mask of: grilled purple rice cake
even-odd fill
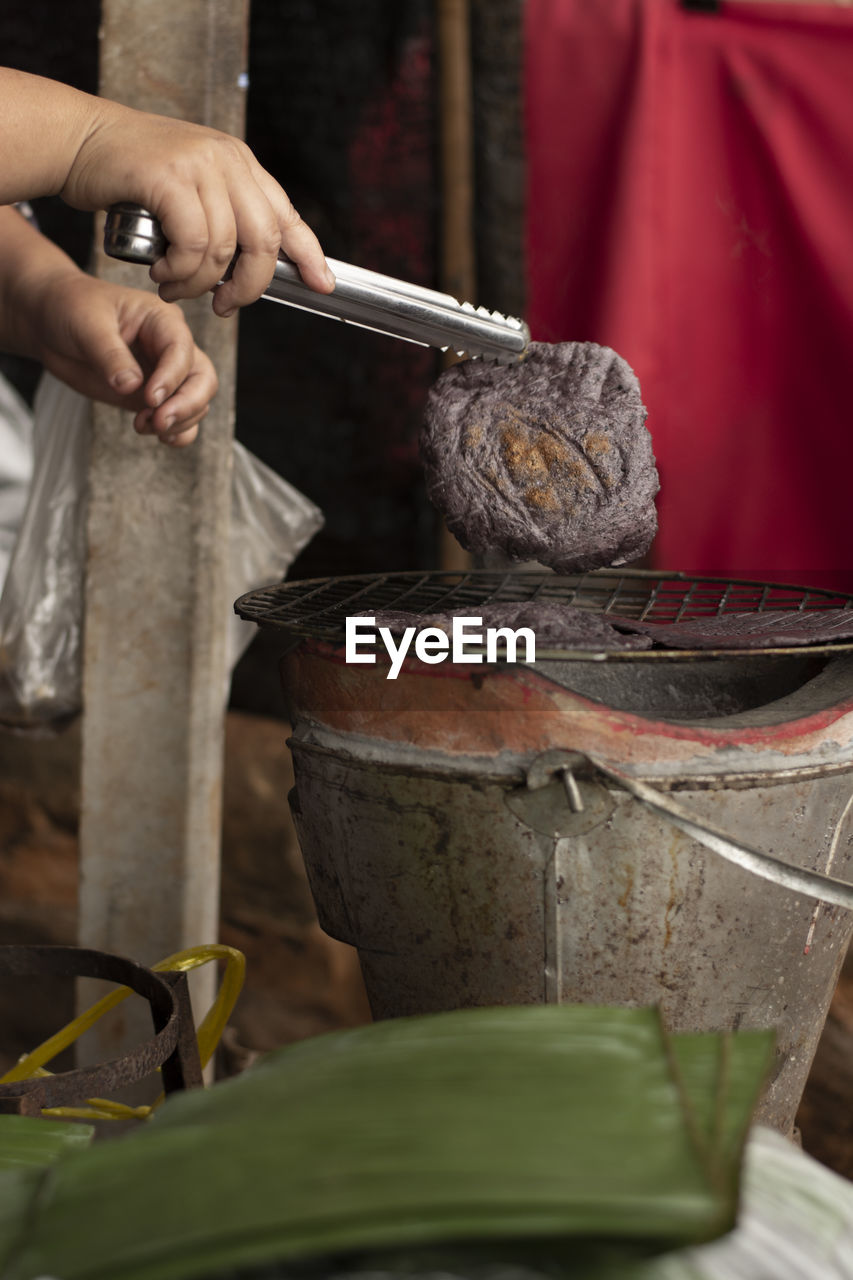
[[[514,560],[534,560],[565,573],[627,563],[645,554],[658,528],[654,503],[659,483],[638,382],[629,365],[610,348],[580,342],[556,344],[532,343],[524,360],[510,367],[470,360],[451,367],[439,377],[429,396],[420,446],[430,497],[461,544],[474,554],[498,549]]]

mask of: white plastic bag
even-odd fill
[[[232,601],[245,592],[282,580],[296,556],[322,527],[323,515],[319,508],[235,440],[232,476],[232,497],[229,546],[229,594]],[[257,632],[257,624],[240,618],[231,611],[228,638],[228,663],[231,670]]]
[[[0,723],[17,728],[56,728],[81,710],[84,579],[86,552],[86,481],[90,436],[90,402],[47,373],[40,382],[33,414],[33,472],[28,497],[0,597]],[[232,508],[229,550],[229,594],[232,600],[244,592],[282,578],[294,559],[324,522],[318,508],[236,441],[232,477]],[[228,655],[231,668],[253,636],[256,627],[232,615],[228,622]]]
[[[32,415],[27,405],[10,383],[0,374],[0,588],[6,576],[8,565],[24,512],[32,471]]]

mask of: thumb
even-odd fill
[[[104,354],[103,366],[108,382],[119,395],[129,395],[138,390],[143,381],[143,373],[127,348]]]
[[[83,356],[117,395],[126,396],[138,390],[144,380],[143,371],[129,348],[122,338],[117,317],[112,307],[104,308],[102,312],[91,306],[87,312],[85,325],[78,331],[77,340]]]

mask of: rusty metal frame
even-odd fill
[[[155,1034],[114,1060],[70,1071],[0,1085],[0,1114],[39,1115],[43,1108],[78,1104],[92,1096],[110,1096],[115,1090],[139,1081],[160,1068],[165,1093],[202,1085],[202,1072],[185,972],[156,973],[131,960],[97,950],[51,945],[0,945],[0,974],[15,977],[61,976],[97,978],[126,986],[149,1002]]]

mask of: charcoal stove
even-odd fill
[[[782,610],[809,617],[853,608],[851,595],[777,584],[610,570],[567,577],[544,572],[400,573],[296,582],[253,592],[237,601],[238,613],[282,634],[281,675],[292,727],[295,784],[291,804],[321,924],[329,933],[357,947],[374,1015],[382,1018],[464,1006],[558,1002],[660,1005],[673,1031],[774,1026],[778,1042],[776,1067],[758,1115],[763,1121],[789,1131],[852,930],[850,815],[853,804],[853,644],[846,640],[747,649],[537,650],[535,663],[429,666],[407,657],[397,680],[388,680],[379,649],[375,666],[346,664],[344,619],[392,609],[427,615],[503,601],[551,600],[626,618],[665,622]]]

